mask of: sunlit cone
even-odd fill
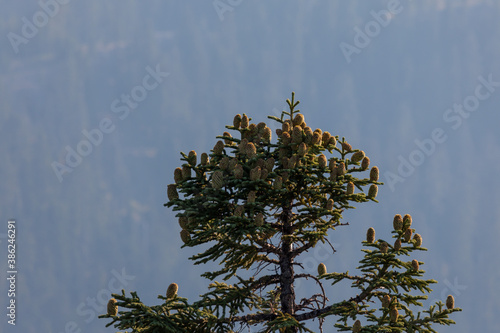
[[[246,147],[248,143],[248,139],[245,138],[241,140],[239,146],[238,144],[238,149],[240,154],[246,154]]]
[[[301,114],[296,114],[296,115],[293,120],[293,124],[294,126],[298,126],[302,125],[302,124],[304,121],[304,116]]]
[[[447,309],[453,309],[455,305],[455,301],[453,296],[452,295],[448,295],[448,296],[446,300],[446,305]]]
[[[241,128],[247,128],[249,125],[249,119],[247,115],[246,114],[243,114],[242,118],[241,116],[241,125],[240,123]]]
[[[254,181],[260,179],[261,175],[261,168],[258,166],[256,166],[256,167],[250,170],[250,180]]]
[[[334,201],[333,199],[329,199],[327,202],[326,207],[326,209],[331,211],[332,209],[333,211],[334,205]]]
[[[248,157],[251,158],[255,157],[257,152],[255,145],[251,142],[250,142],[246,145],[245,150],[245,152]]]
[[[341,142],[341,144],[343,151],[348,152],[352,151],[352,147],[349,143],[345,142]]]
[[[175,183],[179,183],[183,181],[183,178],[182,169],[178,167],[174,170],[174,179]]]
[[[312,137],[311,142],[314,145],[320,145],[321,143],[322,134],[318,132],[314,132]]]
[[[378,181],[379,177],[379,170],[377,166],[373,166],[370,172],[370,181],[374,181],[374,182]]]
[[[298,144],[302,142],[302,128],[299,126],[294,126],[292,132],[291,139],[292,137],[292,142]]]
[[[116,299],[112,298],[108,301],[107,306],[107,314],[111,316],[116,316],[118,311],[118,306],[115,304],[117,303]]]
[[[283,180],[281,176],[277,176],[274,182],[274,186],[273,184],[274,189],[279,190],[283,187],[282,186]]]
[[[223,172],[220,170],[216,170],[212,175],[212,187],[216,189],[221,189],[223,185]]]
[[[399,315],[398,309],[396,307],[392,307],[389,314],[390,314],[390,320],[393,322],[397,322]]]
[[[201,163],[204,167],[205,166],[209,164],[209,157],[207,153],[202,153],[201,158]]]
[[[331,137],[330,138],[328,144],[328,146],[333,145],[331,146],[336,146],[337,141],[335,137],[333,136]]]
[[[311,128],[310,127],[306,127],[304,128],[303,129],[303,133],[305,136],[305,140],[306,144],[312,145],[313,132]]]
[[[318,164],[320,169],[322,169],[326,168],[327,164],[327,159],[325,155],[323,154],[322,154],[318,156]]]
[[[410,214],[406,214],[403,218],[403,230],[405,230],[411,226],[412,224],[412,218]]]
[[[234,117],[233,122],[233,126],[237,128],[239,128],[240,127],[242,118],[240,114],[238,114]]]
[[[272,172],[275,164],[275,159],[272,157],[268,158],[265,162],[265,168],[269,171],[267,172]]]
[[[401,215],[400,214],[396,214],[393,221],[393,229],[397,231],[402,230],[403,224],[403,219]]]
[[[175,283],[171,283],[167,289],[166,295],[167,299],[169,299],[173,298],[177,295],[178,289],[178,285]]]
[[[189,242],[191,238],[190,235],[190,234],[187,230],[183,229],[182,231],[181,229],[180,235],[181,239],[185,244]]]
[[[263,133],[263,132],[267,125],[265,124],[267,123],[261,122],[257,124],[257,129],[259,133]]]
[[[289,145],[291,142],[291,137],[289,133],[287,132],[283,132],[282,136],[281,137],[283,145]]]
[[[187,165],[183,165],[182,168],[182,174],[183,180],[187,180],[187,179],[191,178],[192,174],[192,169]]]
[[[284,134],[286,132],[290,132],[291,128],[290,122],[288,121],[282,123],[282,134]]]
[[[340,176],[344,175],[346,172],[345,166],[344,162],[340,162],[337,167],[337,175]]]
[[[353,194],[354,192],[354,188],[355,186],[353,182],[349,182],[347,185],[346,194],[349,195]]]
[[[281,137],[283,133],[282,129],[278,128],[277,130],[276,128],[276,133],[278,137]]]
[[[322,142],[324,146],[327,146],[329,141],[331,137],[331,134],[329,132],[325,131],[324,133],[323,131],[322,138]]]
[[[302,157],[306,155],[307,153],[308,148],[307,147],[306,143],[302,142],[302,144],[301,142],[298,148],[298,155]]]
[[[419,269],[419,263],[418,261],[414,259],[413,261],[412,259],[411,265],[413,269],[413,270],[418,271]]]
[[[256,193],[257,195],[256,191],[250,191],[248,194],[247,199],[247,203],[251,203],[255,202],[256,198]]]
[[[414,243],[414,247],[420,247],[422,244],[422,236],[420,234],[416,233],[413,238],[415,242]]]
[[[336,170],[336,160],[333,158],[332,157],[329,161],[329,167],[330,171],[332,171]]]
[[[218,140],[216,144],[213,149],[213,153],[216,155],[221,155],[223,151],[224,147],[224,142],[222,140]]]
[[[245,134],[247,138],[248,137],[250,141],[254,141],[257,137],[258,132],[257,129],[257,125],[253,123],[252,123],[248,125],[248,130]]]
[[[179,198],[179,196],[177,192],[177,186],[174,184],[169,184],[167,187],[167,195],[169,200],[174,200]]]
[[[187,229],[188,225],[188,218],[184,216],[180,216],[178,220],[179,224],[182,229]]]
[[[228,145],[232,145],[233,143],[233,141],[228,139],[224,139],[225,144]],[[226,132],[223,133],[223,136],[226,137],[230,138],[232,137],[230,133],[226,131]]]
[[[370,164],[370,160],[369,157],[365,156],[362,161],[361,164],[362,171],[363,170],[367,170]]]
[[[223,157],[219,163],[219,167],[221,170],[225,170],[228,169],[229,165],[229,159],[226,155],[225,157]]]
[[[378,186],[374,184],[372,184],[369,189],[368,193],[368,197],[371,198],[376,198],[376,197],[378,193]]]
[[[257,227],[261,227],[263,225],[264,219],[264,215],[262,213],[258,213],[255,218],[255,224]]]
[[[364,151],[356,151],[351,157],[351,161],[356,163],[362,161],[365,156],[365,155]]]
[[[380,252],[385,254],[386,253],[387,253],[389,245],[385,242],[383,240],[380,244]]]
[[[235,209],[233,214],[236,216],[241,217],[244,211],[244,206],[240,205],[238,205]]]
[[[265,127],[263,131],[262,138],[263,136],[264,141],[269,142],[271,141],[272,137],[272,131],[269,127]]]
[[[240,179],[242,178],[244,173],[243,166],[241,164],[237,164],[234,168],[234,173],[233,171],[234,176],[236,179]]]
[[[366,239],[368,243],[374,243],[375,239],[375,229],[372,227],[370,227],[367,231]]]
[[[409,242],[411,239],[412,234],[412,230],[413,229],[409,228],[405,230],[403,237],[403,241],[405,242]]]
[[[357,319],[353,325],[352,330],[353,333],[359,333],[361,331],[362,325],[361,327],[361,322],[358,320]]]
[[[188,163],[192,166],[196,166],[197,162],[197,153],[193,150],[191,150],[188,155],[188,159],[187,157]]]
[[[327,273],[327,269],[325,264],[324,263],[320,263],[318,266],[317,271],[318,269],[318,275],[323,275]]]
[[[399,251],[400,250],[402,245],[401,241],[402,240],[398,238],[395,242],[394,245],[394,249],[395,251]]]
[[[384,295],[381,302],[382,302],[382,307],[387,308],[389,307],[391,301],[391,297],[390,296],[386,294],[387,295]]]

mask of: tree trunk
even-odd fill
[[[293,250],[293,243],[289,241],[285,236],[282,240],[282,252],[280,258],[280,266],[281,272],[280,276],[281,298],[280,296],[281,304],[281,308],[282,312],[293,315],[295,314],[295,304],[294,279],[293,258],[291,253]],[[283,228],[282,235],[284,236],[291,235],[293,231],[292,228],[292,215],[291,208],[290,206],[283,209],[282,218]],[[298,332],[298,328],[291,328],[286,331],[288,333],[293,333]]]

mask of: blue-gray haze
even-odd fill
[[[26,2],[0,1],[0,116],[1,120],[0,257],[1,332],[115,332],[96,316],[103,313],[110,292],[137,291],[146,303],[155,304],[171,282],[179,283],[179,294],[195,301],[211,282],[198,277],[205,269],[186,260],[198,249],[182,249],[175,213],[165,207],[166,185],[173,182],[173,169],[179,165],[179,151],[209,151],[235,113],[246,113],[258,123],[286,108],[285,100],[295,91],[308,125],[344,137],[356,148],[364,150],[381,172],[380,204],[366,203],[344,216],[350,226],[339,228],[329,236],[337,251],[334,255],[325,247],[305,255],[305,269],[314,272],[318,263],[323,261],[330,271],[355,271],[366,228],[374,226],[378,237],[389,239],[394,213],[410,214],[429,251],[415,256],[425,262],[426,277],[439,280],[430,299],[443,300],[451,293],[464,311],[453,315],[455,327],[436,327],[441,332],[497,332],[500,270],[499,266],[500,136],[498,129],[500,122],[500,3],[495,1],[465,0],[417,1],[228,1],[93,1],[45,0]],[[16,218],[16,326],[8,324],[7,244],[7,219]],[[332,303],[353,295],[355,289],[326,287]],[[300,296],[318,292],[312,281],[296,287]],[[325,332],[335,332],[332,318],[325,323]]]

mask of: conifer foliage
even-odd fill
[[[212,151],[198,156],[196,152],[182,153],[182,165],[174,170],[174,183],[166,187],[169,202],[165,204],[177,213],[183,247],[201,246],[203,250],[190,258],[196,265],[214,261],[220,264],[217,270],[205,272],[202,276],[212,281],[207,292],[193,303],[182,297],[182,289],[190,286],[172,283],[164,295],[157,296],[161,304],[149,306],[142,303],[136,292],[113,294],[118,310],[99,317],[113,319],[106,325],[134,332],[311,332],[309,321],[316,320],[319,331],[386,332],[434,332],[433,324],[454,324],[447,316],[456,310],[453,297],[449,296],[445,303],[439,302],[422,312],[418,311],[435,281],[423,279],[422,262],[410,258],[412,251],[424,251],[421,236],[412,229],[411,215],[394,216],[391,242],[377,239],[374,228],[369,228],[363,246],[364,257],[361,261],[356,276],[346,272],[329,273],[323,263],[318,266],[318,274],[295,273],[295,268],[301,265],[301,256],[321,242],[328,242],[328,234],[341,232],[343,212],[359,203],[376,200],[379,184],[379,168],[370,166],[370,160],[362,150],[354,149],[347,141],[322,130],[309,128],[293,97],[287,100],[289,110],[282,112],[281,117],[269,116],[270,120],[278,122],[277,140],[272,140],[272,130],[263,122],[256,124],[245,114],[235,116],[233,122],[219,138]],[[352,298],[331,304],[328,298],[340,281],[350,281],[354,290]],[[300,278],[305,283],[315,284],[320,292],[298,301],[293,287]],[[336,318],[335,328],[324,328],[324,319],[330,315]]]

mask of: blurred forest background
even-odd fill
[[[1,332],[115,332],[96,316],[104,313],[109,294],[120,290],[137,291],[146,303],[155,304],[171,282],[178,282],[180,295],[194,301],[210,282],[199,277],[205,269],[186,260],[196,249],[182,249],[176,214],[165,208],[167,184],[173,182],[173,169],[179,165],[180,151],[208,152],[236,113],[246,113],[257,122],[267,121],[267,115],[279,115],[293,90],[309,125],[346,138],[354,148],[364,150],[381,172],[380,204],[366,203],[343,217],[350,226],[337,229],[329,238],[337,250],[334,255],[325,245],[305,255],[305,269],[314,272],[318,263],[323,261],[330,271],[355,271],[366,229],[374,226],[378,237],[389,239],[394,214],[410,214],[429,251],[416,258],[425,262],[426,277],[439,280],[426,305],[451,293],[464,311],[453,316],[458,325],[437,328],[439,332],[496,332],[500,291],[499,236],[500,168],[500,84],[481,87],[481,93],[491,92],[470,112],[454,113],[454,104],[470,103],[482,78],[500,83],[500,3],[495,1],[450,0],[430,1],[232,1],[67,1],[43,0],[39,2],[2,2],[0,17],[0,138],[2,184],[0,188],[1,296],[4,312],[0,325]],[[6,235],[8,218],[17,219],[17,326],[7,324]],[[58,178],[52,164],[67,165],[68,148],[76,150],[86,138],[82,132],[98,129],[103,119],[114,126],[79,164]],[[140,90],[146,75],[157,69],[168,74],[153,90]],[[127,108],[121,97],[147,91],[126,115],[115,107]],[[354,295],[348,287],[326,290],[332,303]],[[441,129],[446,139],[424,149],[415,142],[429,142],[435,129]],[[299,295],[317,292],[313,283],[297,285]],[[347,57],[340,46],[348,44],[358,50]],[[334,332],[332,318],[325,323],[325,332]],[[359,31],[371,34],[362,42]],[[379,16],[392,8],[393,14]],[[389,175],[401,177],[396,183]]]

